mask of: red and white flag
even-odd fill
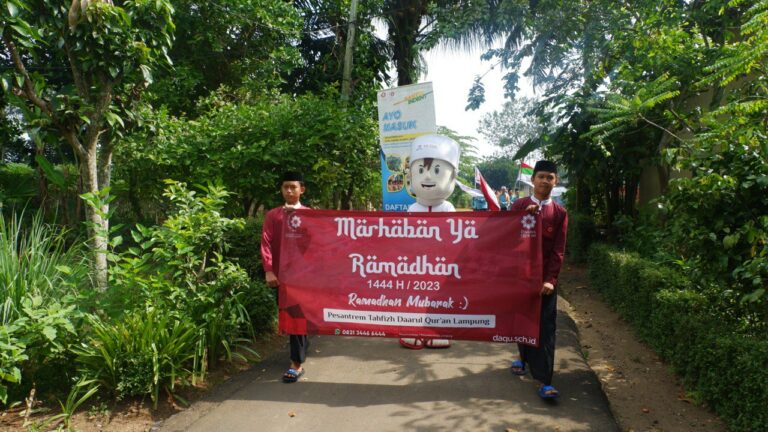
[[[488,204],[488,209],[491,211],[500,211],[500,206],[494,191],[488,184],[482,175],[477,167],[475,169],[475,179],[478,184],[479,182],[479,187],[483,194],[485,199]]]

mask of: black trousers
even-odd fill
[[[533,378],[541,382],[546,385],[551,385],[554,369],[555,346],[557,289],[550,295],[542,297],[540,324],[539,348],[518,344],[519,351],[521,360],[529,366]]]
[[[301,364],[305,362],[306,358],[306,354],[309,347],[309,340],[307,335],[294,335],[289,335],[290,347],[290,355],[291,361]]]

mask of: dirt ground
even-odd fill
[[[586,269],[567,264],[561,274],[560,293],[571,304],[574,321],[578,324],[583,353],[590,366],[597,374],[610,403],[611,409],[624,432],[726,432],[725,426],[716,416],[705,408],[694,404],[666,364],[661,361],[650,348],[637,340],[629,326],[601,300],[599,294],[588,286]],[[160,422],[183,408],[164,398],[160,402],[157,410],[152,410],[150,401],[132,401],[115,404],[97,401],[73,416],[72,426],[77,430],[85,432],[115,431],[126,432],[153,431]],[[181,396],[190,403],[199,398],[210,388],[229,379],[232,375],[249,367],[247,364],[235,364],[209,374],[206,385],[184,391]],[[275,351],[285,349],[285,339],[273,335],[258,342],[253,348],[265,358]],[[13,431],[24,430],[19,408],[10,412],[0,413],[0,431]],[[49,413],[31,415],[28,430],[49,430],[57,428],[55,423],[44,426],[47,415],[56,410],[51,405]]]
[[[588,363],[598,376],[609,401],[612,410],[623,431],[631,432],[723,432],[727,430],[722,421],[704,407],[695,405],[674,375],[670,366],[662,362],[650,348],[638,340],[628,323],[624,321],[602,301],[598,292],[590,288],[586,269],[566,264],[560,276],[560,295],[567,299],[573,309],[573,318],[578,325],[583,353]]]

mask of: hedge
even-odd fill
[[[590,247],[589,259],[591,283],[620,314],[634,326],[639,336],[656,350],[662,358],[671,363],[689,391],[713,408],[729,426],[732,431],[768,432],[768,337],[747,336],[739,333],[729,324],[718,318],[713,311],[717,303],[696,290],[685,276],[676,270],[662,267],[637,255],[600,244]]]

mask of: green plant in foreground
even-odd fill
[[[156,407],[160,388],[172,394],[177,378],[186,384],[188,377],[194,379],[205,372],[204,357],[204,345],[201,330],[191,323],[168,316],[165,312],[155,309],[144,312],[133,311],[118,322],[106,322],[94,316],[88,318],[93,331],[87,341],[74,349],[79,370],[85,378],[94,380],[119,398],[149,394]]]
[[[44,302],[53,299],[60,299],[65,296],[75,294],[78,288],[88,283],[88,272],[86,263],[79,247],[66,245],[65,233],[55,229],[44,223],[40,214],[36,214],[32,219],[32,223],[28,226],[22,225],[23,216],[0,217],[0,323],[8,323],[18,318],[21,314],[22,299],[34,296],[42,298]]]
[[[71,427],[70,422],[71,417],[79,407],[98,391],[99,387],[95,380],[90,380],[82,379],[76,383],[70,391],[65,402],[59,401],[62,412],[47,419],[48,424],[55,422],[59,420],[63,420],[64,427],[69,431]]]
[[[135,305],[138,299],[150,308],[159,308],[178,319],[193,323],[204,331],[204,342],[208,360],[213,364],[222,356],[228,359],[238,355],[235,347],[246,350],[242,336],[253,336],[253,327],[248,309],[263,311],[262,303],[273,304],[268,296],[253,294],[257,289],[244,270],[225,257],[229,247],[226,234],[243,226],[243,220],[224,218],[222,211],[229,193],[219,185],[201,187],[202,194],[191,190],[183,183],[167,180],[165,195],[174,205],[174,209],[162,226],[152,227],[137,226],[132,233],[133,240],[138,246],[130,248],[121,255],[111,270],[112,286],[117,292],[134,294],[124,297]]]
[[[7,403],[8,393],[8,387],[2,383],[18,384],[21,380],[21,372],[19,365],[29,357],[25,354],[25,344],[19,340],[17,334],[18,326],[14,325],[6,325],[0,325],[0,402]]]
[[[43,222],[41,214],[37,213],[28,224],[23,223],[23,215],[0,216],[0,402],[6,403],[11,390],[24,391],[18,387],[23,379],[33,379],[39,370],[53,364],[65,354],[76,333],[81,315],[78,311],[76,304],[81,288],[89,285],[88,269],[79,247],[66,245],[65,232],[51,227]]]

